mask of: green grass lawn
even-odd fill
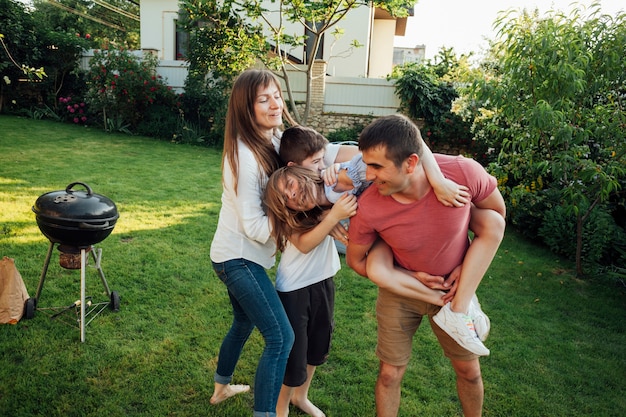
[[[63,189],[78,180],[117,203],[120,217],[112,234],[97,246],[103,249],[102,264],[109,286],[121,296],[121,310],[117,313],[106,310],[87,326],[83,344],[71,310],[54,321],[46,311],[37,311],[33,319],[0,326],[0,416],[208,416],[235,417],[252,415],[253,394],[243,394],[216,406],[209,405],[218,350],[232,317],[225,287],[213,273],[208,253],[220,206],[220,150],[178,145],[140,137],[107,134],[95,129],[0,115],[0,256],[13,257],[31,296],[35,294],[49,243],[37,227],[31,207],[42,193]],[[575,277],[572,265],[509,230],[494,262],[477,292],[493,324],[487,344],[492,355],[481,360],[486,393],[484,416],[616,416],[626,416],[626,300],[624,288],[606,279],[580,280]],[[375,286],[345,266],[337,276],[336,330],[329,362],[318,369],[309,397],[330,417],[366,417],[375,415],[373,390],[378,367],[376,356]],[[400,416],[461,416],[453,372],[426,323],[415,338],[413,356],[404,380]],[[55,248],[38,307],[67,306],[80,297],[79,271],[61,269]],[[235,382],[252,384],[263,341],[256,331],[245,348],[235,374]],[[97,301],[104,297],[103,287],[94,269],[87,270],[87,293]]]

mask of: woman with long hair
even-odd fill
[[[250,390],[249,385],[231,385],[234,371],[244,345],[255,327],[259,329],[265,344],[255,375],[254,392],[254,416],[275,416],[277,400],[281,387],[287,359],[294,340],[294,334],[280,300],[266,271],[274,265],[276,248],[267,217],[264,213],[261,197],[269,176],[281,165],[278,153],[283,119],[290,124],[295,124],[285,108],[280,82],[272,72],[265,70],[246,70],[238,76],[233,86],[227,110],[222,165],[222,203],[217,228],[211,246],[210,254],[214,270],[227,287],[233,313],[232,324],[221,345],[217,367],[214,377],[215,389],[210,402],[217,404],[232,396]]]

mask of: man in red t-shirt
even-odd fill
[[[348,265],[361,275],[367,277],[367,254],[378,239],[384,240],[391,248],[396,263],[404,269],[421,272],[415,276],[430,288],[455,291],[456,286],[449,281],[457,279],[458,274],[451,274],[456,267],[462,264],[470,243],[468,238],[471,204],[460,207],[446,207],[439,203],[430,185],[420,160],[421,150],[421,136],[418,128],[405,116],[393,115],[377,119],[364,129],[359,139],[359,145],[367,170],[366,179],[373,184],[360,196],[357,214],[351,220],[346,258]],[[393,282],[380,285],[377,303],[378,337],[376,352],[381,364],[376,385],[376,408],[378,417],[396,416],[399,408],[401,382],[411,355],[413,336],[424,316],[431,318],[438,313],[441,307],[409,297],[395,287],[401,284]],[[484,392],[478,355],[462,347],[431,319],[431,326],[445,354],[450,360],[457,376],[457,390],[465,417],[481,416]],[[444,176],[469,188],[472,204],[479,208],[491,209],[505,217],[505,205],[494,178],[477,162],[461,156],[434,155]],[[466,274],[485,274],[482,266],[473,271],[462,270],[460,281]]]

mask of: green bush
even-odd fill
[[[218,146],[222,144],[226,112],[231,84],[227,79],[217,79],[190,71],[185,86],[185,92],[181,97],[181,114],[180,127],[177,132],[176,140],[182,142]]]
[[[146,119],[146,115],[150,114],[157,107],[161,108],[158,113],[163,114],[163,108],[177,116],[180,105],[179,98],[156,72],[157,60],[155,56],[147,54],[142,57],[137,57],[128,51],[120,50],[96,51],[90,62],[87,80],[88,87],[87,100],[92,110],[100,116],[105,130],[115,130],[111,126],[124,127],[132,131],[136,130],[143,122],[148,123],[139,129],[146,135],[168,137],[175,133],[175,124],[169,128],[162,126],[162,130],[151,130],[154,120]]]
[[[452,82],[444,81],[436,72],[436,66],[418,63],[410,63],[395,67],[391,78],[396,78],[395,91],[401,102],[401,111],[414,119],[424,119],[425,125],[421,130],[424,137],[433,149],[443,151],[447,149],[469,151],[472,144],[471,121],[467,120],[452,111],[453,102],[460,96]]]
[[[588,9],[576,9],[571,14],[554,11],[542,15],[525,10],[505,14],[495,23],[500,38],[493,43],[490,54],[493,65],[485,68],[486,74],[473,85],[473,94],[467,101],[481,103],[480,123],[475,126],[478,140],[487,140],[488,148],[499,150],[497,162],[507,174],[511,200],[518,203],[511,212],[512,223],[525,227],[525,220],[534,225],[551,209],[540,206],[540,195],[524,195],[541,179],[541,189],[549,189],[558,196],[558,205],[579,218],[584,223],[598,217],[590,211],[604,211],[603,219],[612,214],[609,202],[623,200],[623,185],[626,174],[626,115],[623,108],[626,95],[626,62],[623,58],[626,41],[626,14],[622,12],[611,16],[602,15],[597,2]],[[597,225],[575,228],[578,235],[570,237],[577,245],[577,275],[585,276],[583,265],[602,259],[596,248],[581,247],[596,238],[588,235]],[[535,230],[530,227],[519,230],[525,233]],[[587,253],[592,259],[585,259]]]
[[[606,262],[606,260],[615,258],[614,245],[618,242],[624,243],[624,231],[618,227],[606,208],[591,210],[589,217],[583,227],[582,257],[588,269],[593,270],[596,266]],[[564,206],[558,205],[546,211],[538,234],[551,251],[575,261],[576,247],[576,217],[565,210]]]
[[[365,126],[360,124],[352,127],[346,127],[340,128],[334,131],[327,134],[326,137],[330,142],[335,142],[358,141],[359,136],[361,132]]]

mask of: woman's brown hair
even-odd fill
[[[268,176],[281,165],[278,155],[272,143],[262,132],[256,122],[254,110],[254,106],[259,88],[263,88],[272,85],[276,85],[282,98],[281,84],[278,78],[270,71],[266,70],[250,69],[241,73],[234,82],[229,100],[228,108],[226,117],[224,143],[222,162],[222,171],[224,167],[224,163],[227,158],[233,174],[235,194],[237,193],[239,162],[237,157],[238,153],[238,140],[242,141],[251,150],[264,173]],[[292,125],[296,124],[285,107],[283,109],[283,119]]]

